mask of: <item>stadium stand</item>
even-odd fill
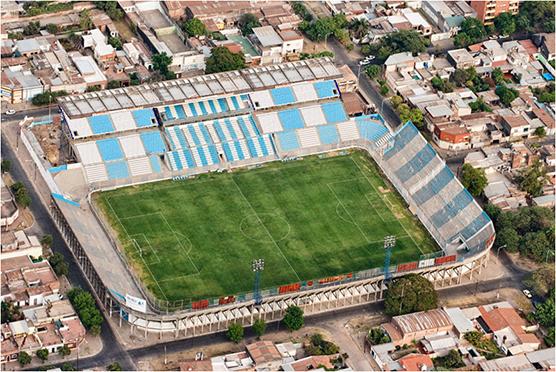
[[[290,151],[295,150],[300,148],[300,144],[297,135],[295,131],[287,131],[283,132],[280,132],[276,134],[278,139],[279,146],[282,151]]]
[[[279,107],[284,105],[297,104],[315,101],[323,99],[336,98],[340,97],[339,90],[334,79],[314,82],[303,82],[291,85],[287,87],[281,87],[265,90],[253,92],[249,94],[255,110],[260,110]]]
[[[72,137],[78,139],[103,135],[113,133],[118,133],[138,129],[157,126],[158,124],[155,113],[152,109],[140,109],[131,111],[122,111],[112,112],[108,114],[97,115],[91,116],[87,118],[65,119]]]
[[[196,118],[201,119],[206,116],[232,113],[235,111],[239,111],[250,107],[249,102],[249,97],[246,95],[236,95],[232,96],[222,97],[206,100],[197,100],[180,104],[169,105],[158,107],[158,111],[164,123],[177,120],[178,121],[190,118]]]

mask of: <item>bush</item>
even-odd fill
[[[110,371],[122,371],[122,369],[119,363],[118,362],[114,362],[107,366],[107,370]]]
[[[229,340],[235,343],[238,343],[243,339],[244,335],[244,331],[243,327],[239,324],[237,323],[233,323],[228,327],[227,336]]]
[[[68,297],[79,316],[80,319],[83,324],[91,333],[96,335],[100,334],[101,327],[103,320],[102,316],[96,305],[95,301],[91,293],[80,288],[74,288],[68,292]]]
[[[196,36],[194,37],[205,35],[207,34],[207,30],[206,27],[203,22],[196,18],[191,18],[193,19],[189,19],[182,23],[182,28],[187,35],[192,36]]]
[[[1,173],[6,173],[10,172],[12,163],[11,162],[10,160],[5,159],[1,161]]]
[[[383,329],[379,328],[372,328],[369,332],[367,336],[367,338],[368,342],[372,345],[377,345],[387,343],[391,341],[390,338]]]
[[[381,71],[381,67],[378,65],[372,65],[368,67],[367,67],[365,71],[369,78],[374,79],[378,77],[380,75]]]
[[[211,55],[206,61],[206,66],[205,73],[212,73],[235,70],[241,69],[245,67],[245,58],[243,53],[233,53],[228,49],[224,47],[216,47],[211,50]]]
[[[321,334],[313,334],[310,338],[310,343],[305,347],[305,351],[307,355],[328,355],[337,354],[339,351],[339,347],[333,343],[329,341],[324,340]]]
[[[55,104],[56,102],[56,98],[68,95],[67,91],[63,91],[53,92],[48,91],[37,95],[32,98],[32,104],[38,106],[51,104]]]
[[[20,351],[20,352],[18,356],[18,361],[19,363],[22,367],[26,365],[31,363],[32,357],[28,353],[24,351]]]
[[[31,199],[27,192],[26,188],[22,182],[18,181],[11,186],[11,190],[15,197],[15,200],[17,204],[23,208],[25,208],[29,206],[31,202]]]
[[[465,366],[465,363],[464,363],[460,353],[455,349],[450,350],[449,354],[445,356],[433,359],[433,363],[437,370],[450,369],[455,369],[460,368]]]
[[[49,259],[49,262],[56,274],[56,275],[61,276],[67,276],[69,272],[68,264],[66,262],[62,254],[58,253],[54,253]]]
[[[293,331],[301,329],[304,325],[304,315],[303,311],[300,307],[296,306],[289,306],[286,311],[285,315],[282,321],[289,330]]]
[[[392,316],[433,309],[437,307],[437,294],[431,282],[422,276],[415,274],[410,274],[395,279],[391,284],[387,291],[385,298],[385,314]]]
[[[262,319],[257,319],[252,326],[253,330],[259,339],[265,332],[266,330],[266,324],[264,320]]]
[[[52,246],[53,240],[52,235],[48,234],[45,234],[40,240],[41,245],[42,245],[47,248],[49,248]]]
[[[47,359],[48,361],[49,352],[47,349],[43,348],[36,351],[36,356],[44,363]]]
[[[63,345],[58,351],[58,354],[63,357],[65,357],[71,354],[71,350],[67,345]]]

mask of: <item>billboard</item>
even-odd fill
[[[126,304],[126,306],[134,310],[145,313],[147,312],[147,305],[145,300],[143,299],[126,294],[125,298]]]

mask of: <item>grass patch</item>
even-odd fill
[[[437,247],[416,218],[411,215],[393,187],[386,183],[376,167],[365,153],[357,151],[344,156],[332,157],[308,157],[301,161],[272,163],[260,168],[221,174],[209,174],[182,182],[164,181],[145,185],[128,187],[96,194],[95,198],[117,234],[121,246],[148,288],[161,299],[176,300],[192,300],[237,294],[252,291],[254,276],[250,266],[253,259],[264,258],[265,264],[261,286],[266,288],[374,268],[382,266],[384,260],[383,237],[395,234],[398,243],[392,254],[392,264],[414,261],[422,254],[437,251]]]

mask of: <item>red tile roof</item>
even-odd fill
[[[405,371],[421,371],[423,366],[426,366],[429,370],[433,368],[433,362],[431,358],[427,355],[417,354],[409,354],[399,359],[398,358],[398,363],[402,366]]]

